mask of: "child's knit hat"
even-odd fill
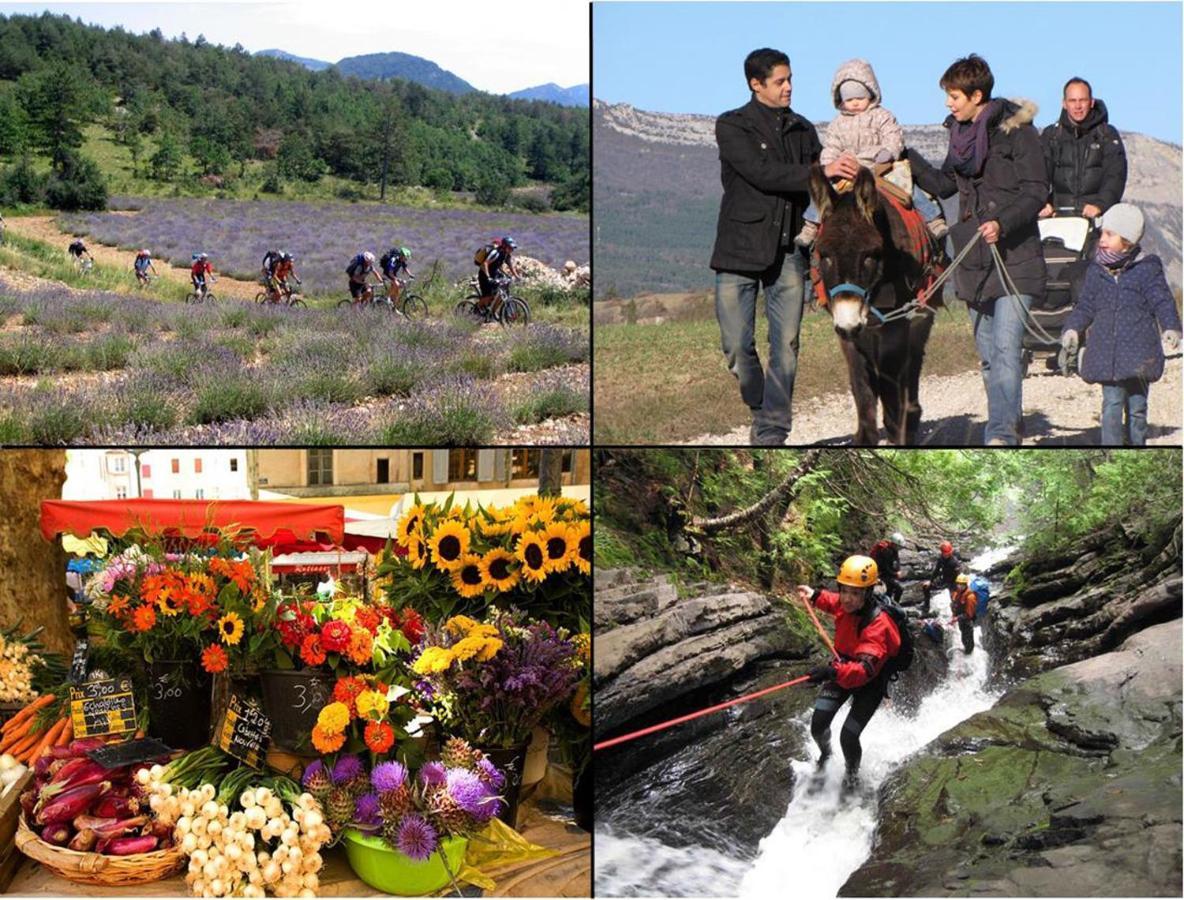
[[[1120,203],[1113,206],[1103,215],[1101,227],[1121,236],[1132,244],[1138,244],[1143,237],[1145,226],[1145,221],[1143,213],[1137,206],[1127,203]]]
[[[839,89],[840,98],[844,101],[852,99],[863,98],[870,98],[871,94],[865,85],[857,80],[847,79],[840,84]]]

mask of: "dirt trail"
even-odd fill
[[[6,226],[12,233],[28,238],[37,240],[62,249],[63,254],[71,236],[70,232],[62,232],[55,223],[53,216],[23,216],[6,219]],[[132,270],[135,253],[100,243],[88,236],[84,240],[95,259],[101,263],[126,269],[129,276],[129,289],[135,285]],[[261,287],[255,282],[244,281],[216,273],[217,280],[213,292],[220,297],[253,300]],[[170,265],[162,260],[154,258],[153,263],[162,278],[188,285],[190,281],[189,268]]]
[[[1023,387],[1025,446],[1091,446],[1100,444],[1101,386],[1083,383],[1078,377],[1068,378],[1037,370],[1038,360]],[[920,397],[924,415],[917,444],[929,446],[982,446],[986,413],[986,394],[978,371],[957,375],[922,378]],[[794,409],[793,426],[788,445],[826,444],[849,444],[855,428],[854,400],[845,392],[805,401]],[[1151,386],[1148,399],[1148,445],[1179,446],[1184,438],[1181,419],[1182,361],[1178,354],[1167,360],[1163,378]],[[692,439],[687,444],[748,445],[749,429],[745,426],[723,434],[705,434]]]

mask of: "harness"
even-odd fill
[[[916,292],[916,299],[898,308],[890,308],[886,314],[872,304],[868,307],[881,325],[899,318],[910,318],[915,310],[926,305],[942,276],[953,268],[946,269],[941,263],[932,238],[920,213],[906,204],[891,191],[877,181],[877,189],[880,196],[893,210],[905,228],[908,244],[900,249],[908,252],[921,266],[922,274],[918,283],[908,285],[909,289]],[[821,279],[818,248],[826,224],[820,223],[810,261],[810,276],[814,289],[816,305],[824,307],[839,293],[855,294],[862,301],[867,299],[868,289],[848,282],[839,284],[827,289]]]

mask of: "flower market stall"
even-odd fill
[[[343,508],[275,503],[135,500],[42,504],[43,536],[101,534],[104,556],[73,567],[77,647],[72,660],[39,657],[35,636],[3,633],[26,670],[11,677],[16,706],[1,736],[0,778],[13,781],[16,847],[25,858],[8,890],[23,894],[127,893],[206,896],[418,895],[481,891],[495,896],[590,894],[590,840],[573,805],[589,754],[588,710],[591,543],[589,513],[583,501],[530,495],[505,508],[415,503],[398,521],[394,540],[377,556],[343,549]],[[283,570],[358,572],[327,587],[281,582]]]

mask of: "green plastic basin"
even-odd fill
[[[427,861],[417,862],[389,846],[379,837],[368,836],[354,829],[349,829],[343,834],[347,857],[354,872],[366,884],[385,893],[403,896],[419,896],[431,894],[450,883],[450,878],[441,858],[441,851],[446,855],[449,868],[455,876],[463,861],[468,841],[462,837],[447,837]]]

